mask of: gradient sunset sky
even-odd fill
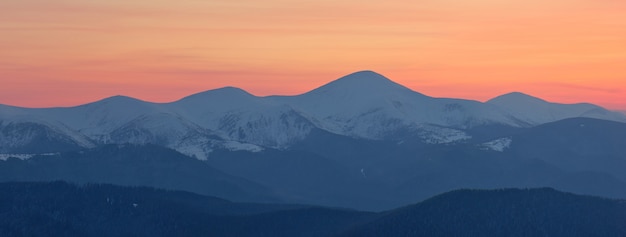
[[[303,1],[267,0],[1,0],[0,5],[0,104],[33,107],[64,106],[76,105],[119,94],[156,102],[170,102],[193,93],[225,86],[239,87],[259,96],[275,94],[291,95],[302,93],[355,71],[374,70],[407,87],[430,96],[474,99],[482,101],[512,91],[519,91],[556,102],[591,102],[612,109],[626,110],[626,0],[397,0],[378,1],[360,0],[329,0]]]

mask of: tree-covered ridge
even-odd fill
[[[557,191],[548,187],[538,189],[504,189],[487,191],[483,190],[459,190],[446,193],[417,204],[395,210],[371,223],[362,226],[344,234],[344,236],[479,236],[611,236],[626,236],[626,202],[596,197],[576,195]]]
[[[221,199],[177,191],[170,191],[141,187],[125,187],[103,184],[91,184],[79,186],[62,182],[50,183],[0,183],[0,236],[326,236],[339,231],[345,227],[368,220],[375,214],[353,211],[295,205],[260,204],[235,203]]]
[[[73,185],[63,182],[41,183],[12,182],[0,184],[0,236],[610,236],[626,236],[626,201],[570,194],[546,188],[538,189],[461,190],[442,194],[417,204],[381,213],[373,213],[339,209],[296,205],[240,203],[184,192],[141,187],[126,187],[104,184]]]

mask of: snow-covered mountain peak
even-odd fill
[[[375,111],[388,108],[399,107],[408,102],[419,102],[430,98],[400,85],[375,72],[369,71],[361,71],[347,75],[302,95],[290,97],[277,97],[273,99],[300,109],[301,111],[305,111],[309,114],[319,118],[333,117],[337,118],[341,117],[347,119],[350,117],[358,116]]]
[[[92,104],[118,104],[123,105],[129,103],[149,103],[135,98],[122,95],[116,95],[91,103]]]
[[[568,118],[579,117],[583,117],[596,118],[617,121],[626,122],[626,117],[616,112],[609,111],[599,106],[587,103],[569,104],[562,104],[549,102],[532,96],[517,92],[502,95],[488,101],[485,103],[497,106],[507,111],[517,118],[531,125],[536,125]]]
[[[117,120],[121,118],[131,118],[150,111],[158,110],[158,104],[152,102],[148,102],[126,96],[118,95],[103,99],[98,101],[75,107],[43,109],[55,115],[55,117],[63,118],[73,113],[79,113],[88,117],[92,117],[105,116],[110,117],[109,119]]]
[[[215,99],[220,98],[218,99],[224,100],[255,97],[255,96],[242,89],[235,87],[225,87],[221,88],[215,89],[194,94],[183,98],[178,101],[194,100]]]
[[[356,137],[378,139],[401,130],[415,125],[420,119],[417,110],[428,110],[427,105],[433,99],[416,92],[396,83],[377,73],[370,71],[361,71],[345,76],[307,93],[298,96],[286,97],[274,97],[270,99],[290,106],[314,123],[318,127],[331,132]]]
[[[368,96],[385,95],[404,92],[410,92],[417,93],[387,78],[382,75],[372,71],[360,71],[345,76],[320,87],[303,95],[313,94],[320,95],[334,95],[339,94],[348,96],[349,95],[364,95]]]
[[[338,81],[349,83],[347,82],[352,82],[357,81],[363,83],[393,83],[391,80],[380,74],[376,72],[369,70],[362,70],[364,71],[360,71],[352,73],[335,80],[335,82],[340,82]]]
[[[505,94],[496,97],[486,102],[487,103],[498,105],[505,105],[509,106],[516,105],[520,105],[537,104],[548,103],[548,102],[539,98],[526,94],[519,92],[513,92]]]
[[[210,107],[212,111],[221,112],[240,109],[243,108],[257,107],[262,102],[261,98],[255,96],[242,89],[234,87],[224,87],[218,89],[210,90],[190,95],[168,105],[173,108],[183,108],[189,112],[198,112],[198,110],[204,110]]]

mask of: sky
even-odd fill
[[[1,0],[0,5],[0,104],[30,107],[73,106],[115,95],[125,95],[152,102],[170,102],[194,93],[226,86],[238,87],[258,96],[301,94],[354,71],[373,70],[414,90],[433,97],[463,98],[484,101],[504,93],[519,91],[551,101],[564,103],[589,102],[616,110],[626,110],[626,0],[397,0],[378,1],[366,0],[176,0]]]

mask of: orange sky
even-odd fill
[[[376,71],[399,83],[430,96],[468,98],[482,101],[510,91],[520,91],[556,102],[591,102],[613,109],[626,110],[626,0],[393,0],[384,1],[362,0],[325,0],[307,1],[261,0],[4,0],[0,2],[0,104],[34,107],[76,105],[119,94],[157,102],[172,101],[192,93],[225,86],[237,86],[257,95],[302,93],[349,73],[367,69]]]

